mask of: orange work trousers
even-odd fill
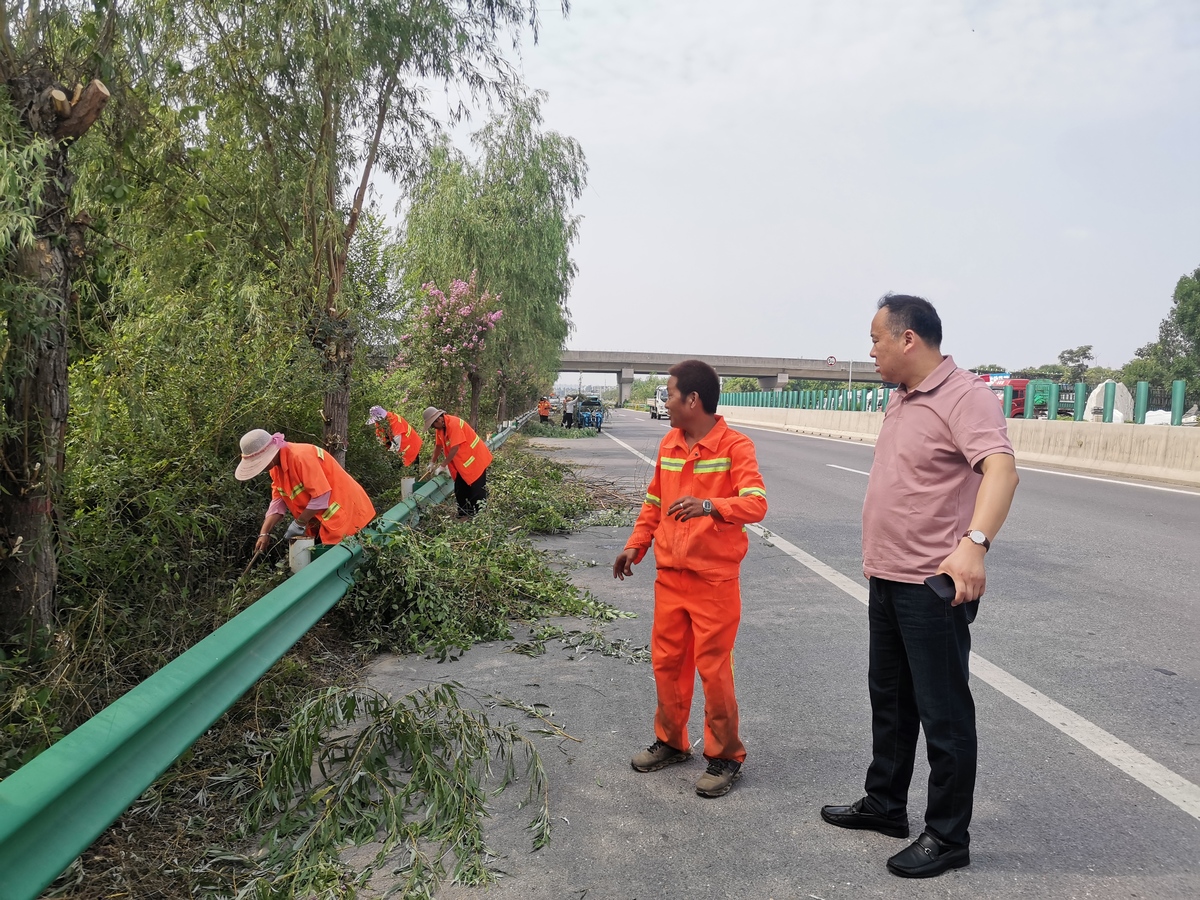
[[[655,600],[651,642],[652,663],[657,691],[655,730],[657,738],[678,749],[690,748],[687,727],[693,696],[695,673],[699,671],[705,702],[703,756],[744,761],[747,754],[739,736],[739,715],[733,680],[733,650],[741,614],[739,580],[735,579],[712,583],[687,570],[658,569],[655,585]]]

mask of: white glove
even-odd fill
[[[434,469],[434,475],[449,475],[449,467],[444,465],[440,465]]]
[[[398,452],[400,448],[401,444],[401,439],[398,435],[392,438],[390,446],[391,451]]]
[[[300,537],[306,532],[306,525],[301,523],[297,520],[293,520],[286,529],[285,535],[285,539],[289,540]]]

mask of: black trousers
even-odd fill
[[[925,585],[897,582],[871,577],[869,584],[869,688],[872,710],[873,757],[864,783],[869,804],[878,814],[898,818],[905,816],[919,729],[924,730],[930,767],[925,829],[947,845],[968,846],[978,752],[975,709],[968,682],[969,628],[963,604],[954,608]]]
[[[469,484],[459,475],[455,475],[454,486],[455,496],[459,516],[472,516],[476,514],[480,505],[487,500],[488,494],[486,484],[487,470],[485,469],[474,484]]]

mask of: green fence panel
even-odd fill
[[[347,592],[363,550],[352,539],[327,550],[306,567],[84,723],[0,783],[0,900],[32,900],[58,876]],[[453,492],[453,483],[444,475],[422,486],[414,495],[373,521],[372,530],[388,532],[399,526],[416,508],[440,502]],[[515,428],[502,430],[488,442],[495,449],[513,432]],[[517,421],[516,428],[530,417],[530,412]]]
[[[1176,380],[1172,382],[1171,401],[1171,425],[1176,426],[1182,425],[1184,410],[1186,399],[1186,381],[1182,380]]]
[[[1086,384],[1081,382],[1076,382],[1074,390],[1074,421],[1083,421],[1086,416],[1086,406],[1088,391]]]
[[[1106,383],[1103,398],[1103,423],[1112,423],[1115,405],[1116,389],[1116,383],[1111,381]]]
[[[1002,402],[1004,417],[1010,419],[1013,415],[1014,389],[1010,384],[1003,387],[1003,400]]]
[[[1060,384],[1054,383],[1048,388],[1047,418],[1052,421],[1056,420],[1058,416],[1059,401],[1060,393]]]

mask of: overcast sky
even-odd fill
[[[1156,335],[1178,278],[1200,266],[1200,4],[1197,0],[740,0],[573,0],[569,19],[546,5],[540,43],[524,46],[522,67],[529,86],[547,91],[546,127],[578,138],[589,160],[589,187],[577,210],[585,219],[574,255],[580,270],[569,302],[576,327],[569,348],[866,359],[873,303],[886,291],[920,293],[939,307],[945,326],[944,348],[964,367],[994,362],[1011,368],[1054,361],[1061,349],[1093,343],[1098,364],[1120,366]]]

